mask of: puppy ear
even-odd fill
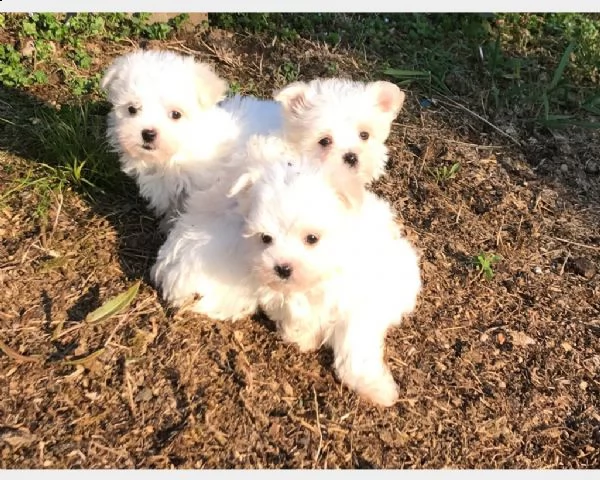
[[[396,85],[390,82],[384,81],[376,81],[368,84],[368,89],[374,94],[377,106],[382,112],[390,114],[395,118],[397,116],[401,109],[405,100],[405,93]]]
[[[227,194],[229,198],[237,196],[247,192],[256,182],[259,178],[259,174],[258,170],[254,169],[241,175],[234,183]]]
[[[308,84],[304,82],[294,82],[273,94],[273,98],[278,102],[281,103],[286,113],[291,113],[296,114],[306,109],[310,105],[307,94],[310,88]]]
[[[121,56],[114,60],[107,69],[104,74],[100,82],[100,86],[103,91],[107,94],[109,101],[111,101],[111,87],[115,80],[119,79],[119,74],[123,68],[124,64],[128,61],[128,56]]]
[[[227,194],[227,198],[234,198],[237,202],[236,210],[244,217],[248,215],[250,208],[250,199],[248,193],[260,176],[260,173],[256,168],[241,175],[234,183]]]
[[[223,79],[218,76],[210,66],[204,63],[195,62],[194,68],[195,70],[198,100],[203,107],[208,108],[212,107],[225,98],[228,87],[228,83]]]

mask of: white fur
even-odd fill
[[[221,103],[222,108],[241,117],[241,122],[250,130],[246,133],[275,134],[282,137],[294,148],[308,157],[337,165],[340,169],[349,169],[358,175],[365,185],[383,174],[388,156],[388,150],[385,144],[390,132],[391,124],[398,114],[404,102],[405,94],[395,85],[386,81],[362,82],[338,78],[314,79],[309,82],[294,82],[274,94],[274,100],[260,100],[253,97],[241,97],[237,95],[227,99]],[[352,166],[343,158],[349,154],[356,155],[356,163]],[[332,143],[325,147],[318,142],[328,137]],[[363,140],[360,136],[361,132],[369,133],[369,139]]]
[[[193,57],[179,55],[169,51],[143,51],[139,50],[119,57],[108,67],[101,84],[114,108],[109,115],[107,136],[112,147],[119,153],[122,170],[137,181],[142,197],[148,200],[151,207],[159,217],[173,215],[189,192],[209,187],[219,175],[219,162],[231,152],[240,134],[239,124],[231,114],[218,107],[217,103],[224,98],[228,84],[218,77],[208,65],[195,62]],[[154,130],[158,135],[153,142],[145,142],[141,132],[146,129]],[[173,111],[181,112],[181,119],[174,119],[170,116]],[[129,111],[130,106],[138,111],[132,115]]]
[[[391,405],[398,399],[397,387],[383,359],[383,347],[386,331],[414,309],[421,284],[418,258],[413,248],[400,234],[390,205],[364,189],[358,177],[350,172],[343,176],[336,166],[316,162],[289,149],[278,138],[252,138],[245,153],[254,168],[240,177],[231,190],[229,197],[208,195],[213,203],[210,207],[205,192],[197,192],[188,200],[188,212],[180,217],[160,253],[152,274],[167,300],[179,305],[195,292],[204,296],[195,305],[196,311],[221,319],[242,317],[260,305],[276,323],[285,341],[296,343],[303,352],[327,344],[333,348],[337,373],[342,382],[378,404]],[[275,266],[289,265],[293,270],[288,280],[276,275]],[[309,234],[318,237],[316,245],[307,244]],[[272,243],[265,246],[263,234],[272,236]]]

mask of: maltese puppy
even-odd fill
[[[274,94],[274,101],[264,100],[236,95],[225,100],[221,105],[224,110],[244,116],[246,121],[256,126],[252,133],[277,134],[302,153],[312,158],[333,163],[356,173],[365,185],[383,174],[388,157],[388,151],[385,144],[390,132],[391,124],[398,114],[405,100],[405,95],[395,84],[385,81],[377,81],[368,83],[336,78],[328,78],[290,84]]]
[[[220,212],[207,213],[207,202],[195,199],[206,192],[198,192],[189,199],[187,213],[180,217],[160,252],[153,274],[166,299],[179,304],[193,293],[204,295],[196,304],[195,310],[219,318],[239,318],[261,306],[270,318],[275,321],[284,340],[296,344],[303,352],[327,345],[333,348],[335,369],[341,381],[375,403],[386,406],[392,405],[398,398],[397,386],[382,356],[386,331],[414,309],[421,284],[418,256],[407,240],[401,237],[390,205],[365,189],[360,179],[349,170],[343,171],[328,162],[321,165],[310,157],[288,148],[277,138],[254,137],[249,141],[246,153],[250,163],[257,166],[239,177],[226,196],[214,197],[213,204]]]
[[[259,285],[254,283],[249,260],[258,254],[260,250],[254,242],[244,238],[244,216],[237,198],[229,192],[233,186],[222,181],[210,189],[193,191],[186,201],[184,210],[174,222],[165,242],[159,250],[156,262],[151,271],[151,276],[167,302],[176,307],[184,307],[196,294],[202,297],[191,304],[191,310],[217,320],[237,320],[254,312],[258,306],[256,293]],[[277,161],[286,161],[289,168],[296,159],[295,153],[283,142],[275,137],[255,136],[248,141],[246,148],[233,153],[228,177],[240,176],[239,165],[253,166],[241,179],[246,179],[250,175],[258,175],[261,169]]]
[[[136,180],[142,197],[146,199],[158,217],[163,217],[162,228],[179,208],[187,195],[193,190],[206,188],[214,183],[220,159],[228,155],[240,133],[239,124],[230,114],[216,105],[225,97],[228,86],[207,64],[199,63],[189,56],[184,56],[168,51],[144,51],[140,50],[119,57],[110,65],[101,81],[101,85],[113,106],[108,118],[107,136],[112,147],[119,153],[121,168],[125,173]]]

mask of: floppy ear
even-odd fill
[[[227,194],[228,198],[236,197],[245,193],[255,184],[259,177],[259,173],[257,169],[252,169],[245,173],[240,176],[234,183]]]
[[[374,94],[376,104],[383,113],[387,113],[393,115],[394,119],[397,116],[401,109],[405,100],[405,93],[396,85],[390,82],[384,81],[376,81],[368,84],[368,89]]]
[[[277,102],[281,103],[286,113],[297,114],[306,109],[310,104],[307,96],[310,86],[304,82],[295,82],[288,85],[282,89],[276,92],[274,92],[273,97]]]
[[[198,100],[201,105],[206,108],[212,107],[225,98],[228,87],[228,83],[223,79],[218,76],[210,66],[204,63],[195,62],[194,68],[196,80]]]
[[[260,172],[256,169],[252,169],[241,175],[234,183],[227,194],[227,198],[234,198],[237,202],[237,210],[241,215],[245,217],[248,215],[250,208],[250,201],[248,193],[260,176]]]
[[[103,91],[107,94],[109,101],[111,101],[111,87],[115,80],[119,79],[119,74],[128,60],[128,55],[124,55],[117,58],[111,63],[105,72],[100,82],[100,86]]]

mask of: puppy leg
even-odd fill
[[[306,298],[302,298],[290,299],[287,304],[275,305],[271,305],[264,309],[268,316],[276,321],[279,332],[284,342],[296,344],[301,352],[307,352],[318,349],[322,343],[322,335],[318,318],[312,310]]]
[[[398,391],[397,386],[383,358],[383,349],[385,334],[385,330],[373,328],[367,316],[362,322],[353,317],[352,322],[346,321],[336,325],[330,342],[334,351],[334,363],[335,369],[341,381],[364,397],[375,403],[386,407],[394,404],[398,398]]]

